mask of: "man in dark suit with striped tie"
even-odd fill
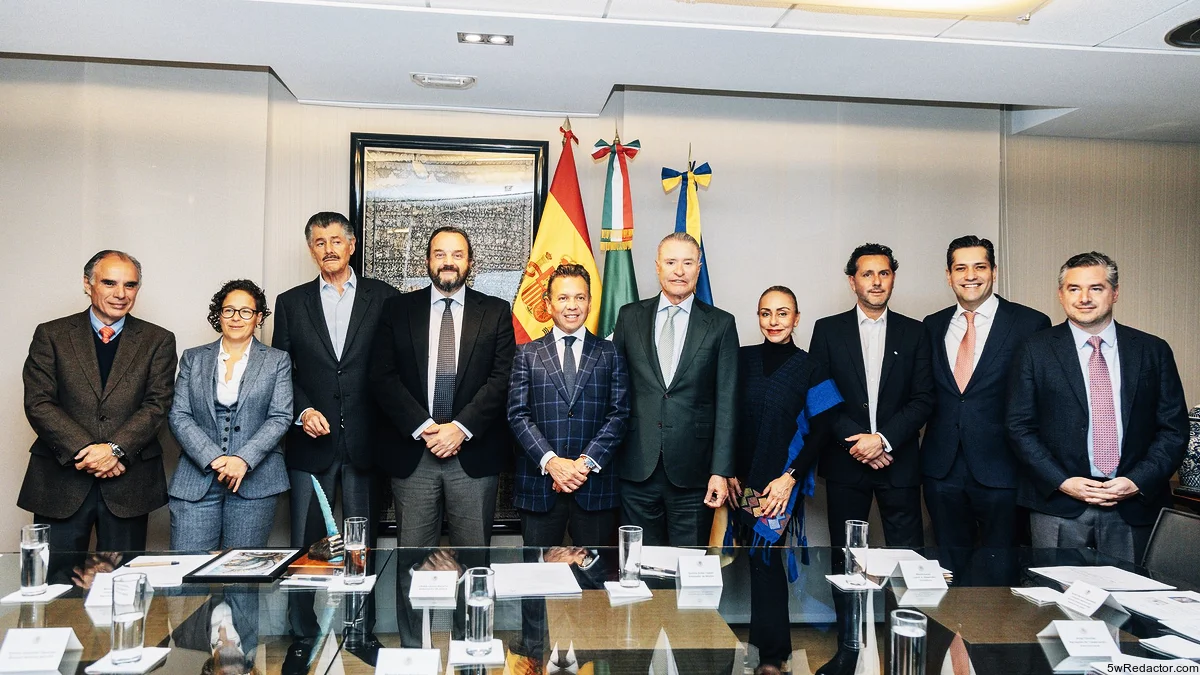
[[[376,450],[376,463],[391,475],[400,529],[398,538],[400,547],[436,547],[439,543],[443,513],[447,516],[452,547],[485,546],[489,544],[499,474],[511,456],[511,437],[504,415],[515,343],[509,303],[465,287],[475,257],[466,231],[445,225],[434,230],[426,250],[431,287],[393,297],[384,304],[372,349],[371,387],[385,416]]]
[[[629,412],[628,373],[624,359],[611,342],[596,338],[584,325],[590,310],[590,275],[582,265],[562,264],[552,272],[547,282],[546,303],[555,325],[550,333],[518,348],[511,375],[508,400],[508,421],[523,451],[518,453],[514,491],[526,546],[548,547],[561,545],[567,531],[576,546],[594,547],[610,544],[617,520],[618,477],[614,460],[626,431]]]

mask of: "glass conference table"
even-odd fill
[[[146,624],[146,645],[172,647],[161,673],[372,673],[379,647],[440,648],[445,671],[450,638],[462,638],[463,607],[414,608],[407,597],[414,569],[447,569],[530,561],[575,561],[571,568],[583,591],[581,595],[497,600],[494,633],[506,647],[506,665],[452,671],[473,674],[576,673],[580,675],[667,673],[671,658],[682,675],[741,675],[748,656],[744,643],[750,618],[748,550],[738,549],[722,570],[723,589],[716,609],[681,609],[674,579],[647,579],[654,598],[613,607],[602,584],[615,578],[616,550],[548,549],[378,549],[370,552],[369,570],[378,576],[371,592],[344,594],[281,585],[279,581],[257,584],[194,584],[156,589]],[[955,572],[951,587],[936,605],[918,608],[929,617],[928,673],[960,672],[963,647],[975,673],[1037,674],[1053,672],[1035,635],[1054,620],[1068,618],[1055,606],[1039,607],[1011,594],[1010,586],[1058,586],[1027,568],[1058,565],[1112,565],[1141,573],[1140,569],[1089,550],[939,550],[930,547],[919,552]],[[50,583],[73,583],[77,587],[47,604],[0,605],[0,629],[71,626],[84,646],[77,673],[109,651],[109,628],[83,608],[88,574],[132,559],[136,554],[78,554],[52,552]],[[831,586],[824,577],[838,551],[810,546],[800,560],[798,579],[789,586],[788,603],[793,632],[793,650],[806,650],[813,671],[835,652],[838,640]],[[887,613],[898,606],[905,590],[888,585],[867,595],[867,621],[877,627],[863,654],[887,664]],[[1146,657],[1136,638],[1161,634],[1154,621],[1117,616],[1122,652]],[[5,594],[18,588],[19,555],[0,554],[0,583]],[[793,660],[794,672],[806,673],[803,661]],[[960,668],[950,669],[952,649]]]

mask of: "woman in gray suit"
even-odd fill
[[[270,314],[262,289],[249,280],[228,281],[213,297],[207,320],[222,336],[215,342],[184,351],[168,423],[183,451],[168,491],[171,520],[171,548],[175,550],[202,551],[266,545],[273,523],[277,495],[289,489],[281,441],[292,420],[292,384],[289,354],[269,347],[254,339],[254,332]]]

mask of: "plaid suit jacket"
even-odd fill
[[[618,471],[614,460],[627,428],[629,412],[629,379],[624,359],[611,342],[599,339],[589,332],[585,336],[574,391],[566,391],[553,333],[518,347],[511,375],[508,403],[508,420],[521,448],[517,455],[513,503],[518,508],[539,512],[549,511],[555,498],[550,475],[542,475],[540,461],[547,451],[574,460],[584,453],[600,466],[600,472],[592,472],[581,488],[573,494],[584,510],[614,509],[618,503]]]

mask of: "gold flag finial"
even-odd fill
[[[565,118],[561,128],[565,131],[570,131],[572,130],[569,116]]]
[[[615,123],[614,124],[614,138],[613,145],[619,144],[620,142],[619,132]]]

